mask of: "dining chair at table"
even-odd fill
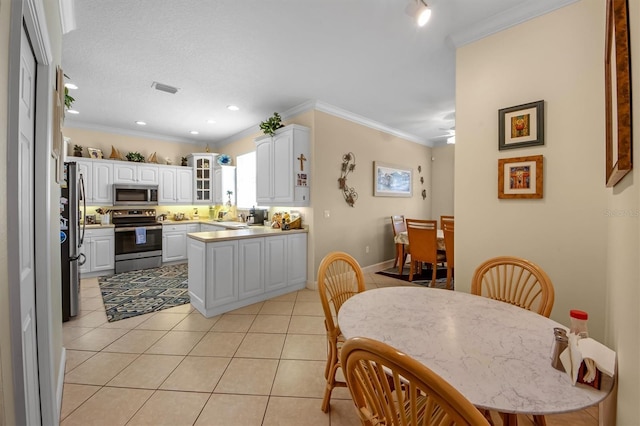
[[[448,382],[424,365],[400,351],[382,342],[364,337],[355,337],[344,342],[341,354],[343,369],[354,404],[363,425],[425,425],[490,425],[477,408]]]
[[[534,263],[522,258],[510,256],[502,256],[489,259],[478,266],[472,279],[471,294],[474,294],[509,303],[535,312],[548,318],[552,310],[554,302],[554,288],[551,280],[544,270]],[[534,415],[534,425],[539,426],[546,426],[546,421],[543,415]]]
[[[445,251],[447,271],[447,275],[446,288],[450,290],[455,266],[454,261],[455,257],[454,240],[454,220],[446,220],[442,222],[443,227],[442,227],[444,235]]]
[[[454,221],[454,216],[450,215],[441,215],[440,218],[440,229],[444,230],[444,222],[449,221]]]
[[[403,215],[391,215],[391,221],[394,239],[401,232],[406,232],[405,219]],[[396,251],[393,268],[397,267],[400,260],[400,265],[404,265],[406,261],[407,254],[409,253],[409,246],[407,245],[401,248],[396,244]],[[402,257],[402,259],[399,258]]]
[[[409,242],[411,246],[411,257],[409,277],[409,281],[413,281],[413,276],[418,266],[421,273],[422,269],[422,263],[428,263],[432,265],[432,275],[431,286],[434,286],[437,278],[437,264],[446,262],[446,256],[438,251],[437,240],[437,221],[433,220],[407,219],[405,220]]]
[[[326,255],[320,263],[318,273],[318,289],[325,317],[325,327],[327,335],[327,361],[324,374],[327,381],[321,408],[324,412],[328,412],[332,390],[336,387],[347,387],[346,382],[336,380],[336,373],[340,366],[340,348],[344,340],[337,323],[337,314],[343,303],[352,296],[365,290],[364,276],[360,266],[356,260],[347,253],[336,251]]]

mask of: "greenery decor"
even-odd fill
[[[84,146],[78,145],[74,145],[73,152],[74,150],[74,156],[78,157],[82,157],[83,147]]]
[[[69,95],[69,90],[65,85],[64,90],[64,102],[66,109],[70,109],[73,103],[74,101],[75,103],[75,98]],[[69,76],[65,74],[64,75],[65,78],[69,78]]]
[[[273,116],[264,121],[260,123],[260,129],[263,130],[264,134],[272,136],[274,135],[276,130],[285,126],[281,122],[281,116],[276,112],[274,112]]]
[[[126,159],[127,157],[128,161],[137,162],[145,162],[145,159],[143,155],[138,152],[129,152],[126,156]]]

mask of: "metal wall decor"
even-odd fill
[[[426,190],[427,189],[422,189],[421,194],[423,200],[426,200],[427,195]],[[420,176],[420,181],[421,185],[424,185],[424,177],[422,176]],[[419,164],[417,169],[420,174],[422,170],[421,165],[420,166]]]
[[[354,204],[358,197],[358,193],[353,189],[355,188],[347,186],[346,181],[347,175],[352,172],[353,172],[356,166],[355,161],[355,155],[351,152],[350,152],[342,156],[343,160],[341,167],[341,175],[338,180],[339,184],[339,188],[343,191],[343,195],[347,204],[351,207],[354,207]]]

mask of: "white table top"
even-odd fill
[[[423,363],[454,386],[476,406],[508,413],[547,414],[576,411],[598,403],[606,397],[612,387],[612,380],[603,374],[602,391],[580,384],[572,386],[566,374],[553,368],[550,359],[554,327],[565,327],[554,321],[530,311],[505,303],[463,292],[421,287],[389,287],[365,291],[352,297],[343,304],[338,315],[338,323],[345,338],[361,336],[385,342]]]

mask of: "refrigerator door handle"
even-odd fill
[[[80,253],[77,257],[78,263],[79,266],[83,266],[86,262],[86,257],[84,253]]]
[[[81,235],[79,242],[79,247],[83,247],[82,246],[84,242],[86,222],[86,196],[85,192],[84,179],[82,174],[80,173],[79,179],[80,189],[80,196],[78,200],[78,211],[80,208],[80,198],[83,203],[83,215]]]

